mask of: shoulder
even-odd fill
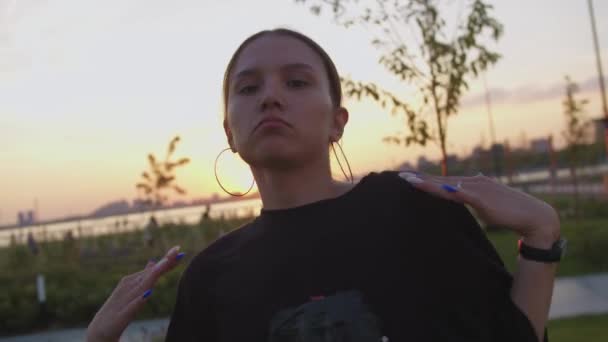
[[[374,188],[379,195],[393,202],[390,206],[395,209],[402,208],[411,222],[415,221],[426,226],[435,233],[441,233],[442,236],[449,237],[448,241],[461,240],[483,245],[483,249],[494,257],[496,256],[494,252],[489,251],[489,243],[480,223],[469,208],[464,204],[449,200],[416,188],[400,176],[400,171],[383,171],[377,173],[373,172],[366,176],[367,188]]]
[[[399,171],[387,170],[377,172],[374,171],[361,178],[360,183],[362,188],[365,188],[367,193],[376,193],[381,192],[385,194],[398,192],[412,194],[417,191],[412,185],[399,176]]]
[[[371,172],[361,179],[362,187],[367,191],[363,192],[368,196],[373,196],[377,195],[392,201],[407,202],[408,207],[414,207],[419,210],[430,210],[443,212],[450,211],[449,212],[467,210],[463,205],[439,197],[418,189],[412,185],[399,175],[404,171],[387,170],[376,172]]]
[[[404,171],[385,170],[380,172],[371,172],[364,178],[369,177],[369,182],[370,187],[379,189],[381,191],[398,193],[401,197],[405,197],[410,203],[420,209],[427,209],[443,213],[454,213],[460,215],[470,213],[465,205],[449,200],[443,198],[421,190],[413,186],[399,175]]]
[[[213,241],[196,255],[191,261],[184,273],[184,276],[193,280],[204,274],[205,278],[209,279],[209,277],[216,273],[221,269],[223,265],[232,261],[238,256],[239,248],[250,239],[256,224],[256,219],[237,228]]]
[[[360,200],[368,206],[379,206],[386,210],[400,213],[409,222],[414,222],[428,226],[439,226],[443,229],[449,229],[445,225],[446,220],[453,224],[471,225],[475,220],[471,221],[472,215],[465,205],[440,197],[417,188],[400,176],[400,171],[387,170],[378,172],[371,172],[360,180]]]

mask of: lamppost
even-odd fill
[[[608,107],[606,97],[606,93],[602,68],[601,61],[600,51],[597,32],[595,21],[594,11],[593,6],[592,0],[588,0],[588,4],[590,16],[591,26],[596,57],[597,68],[598,72],[600,88],[602,103],[602,108],[604,115],[604,120],[608,120]],[[608,156],[608,125],[605,125],[605,141],[607,149],[606,153]]]
[[[588,5],[589,11],[594,45],[598,72],[601,96],[602,102],[602,106],[604,117],[604,131],[605,153],[606,160],[608,161],[608,107],[606,99],[606,95],[603,72],[602,69],[599,45],[594,12],[593,4],[592,0],[588,0]],[[608,194],[608,173],[604,175],[604,189]]]

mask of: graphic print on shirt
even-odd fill
[[[389,341],[380,333],[381,323],[376,315],[370,312],[364,303],[361,293],[355,289],[350,291],[339,292],[334,295],[326,297],[315,297],[310,301],[301,305],[279,311],[271,320],[270,327],[270,342],[364,342]]]

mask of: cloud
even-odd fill
[[[490,96],[493,104],[505,103],[518,104],[522,104],[535,102],[562,97],[564,95],[565,81],[545,87],[541,87],[534,85],[527,85],[512,89],[507,89],[500,87],[494,88],[490,88]],[[472,107],[486,104],[486,93],[482,93],[464,97],[462,101],[462,107]],[[599,91],[599,83],[597,77],[592,77],[582,82],[578,83],[580,91],[584,92],[595,91]],[[605,77],[605,82],[608,83],[608,77]]]

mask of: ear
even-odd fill
[[[342,138],[345,126],[348,121],[349,117],[349,113],[347,109],[343,107],[340,107],[335,110],[332,123],[332,127],[330,135],[330,142],[338,142]]]
[[[232,134],[231,130],[226,119],[224,119],[223,124],[225,132],[230,148],[233,153],[236,152],[236,148],[235,148]]]

